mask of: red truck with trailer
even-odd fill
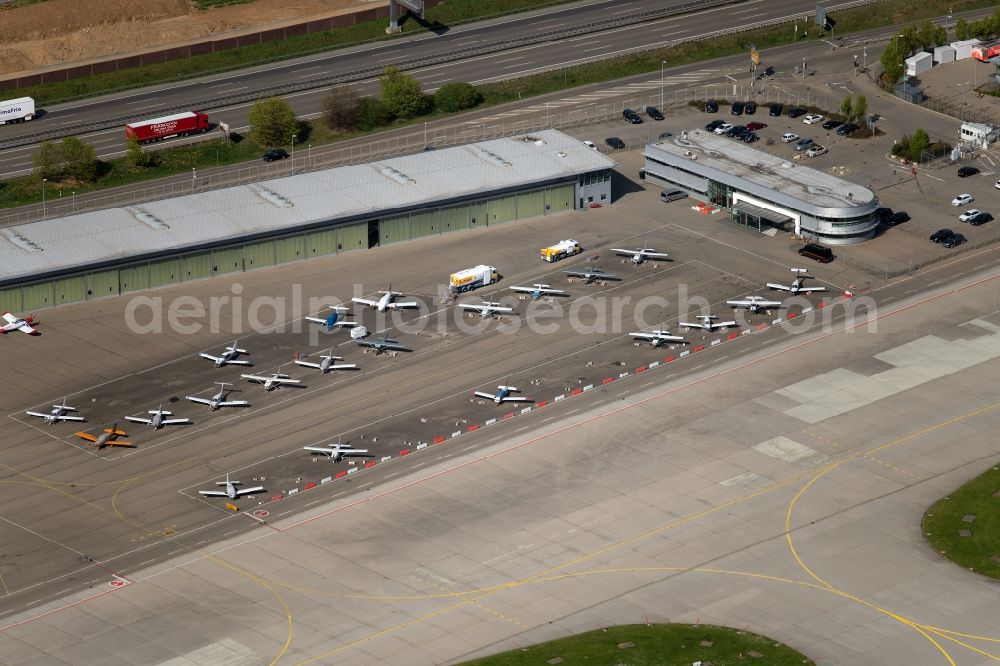
[[[996,41],[985,44],[978,45],[972,47],[971,52],[972,57],[983,62],[988,62],[990,59],[1000,55],[1000,41]]]
[[[125,133],[126,139],[134,139],[141,143],[147,143],[177,136],[185,136],[208,131],[210,128],[207,114],[192,111],[188,111],[158,118],[130,123],[125,126]]]

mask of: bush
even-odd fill
[[[361,123],[362,107],[361,99],[351,86],[340,85],[332,88],[322,101],[322,107],[326,123],[329,129],[333,130],[352,131],[358,129]]]
[[[447,112],[456,112],[473,108],[482,102],[483,98],[481,93],[471,84],[463,82],[451,82],[438,89],[434,96],[434,105],[437,110]]]
[[[419,81],[395,67],[388,66],[380,79],[382,104],[384,108],[391,116],[406,119],[415,117],[424,113],[428,110],[427,100],[422,91]]]
[[[363,131],[370,131],[387,125],[392,122],[393,118],[380,99],[368,97],[364,97],[360,99],[360,112],[358,128]]]
[[[299,130],[295,115],[289,104],[281,98],[272,97],[256,101],[250,111],[248,117],[251,133],[260,144],[269,147],[288,145],[294,142]]]

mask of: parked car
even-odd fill
[[[1000,180],[998,180],[997,182],[996,180],[995,187],[996,189],[1000,189]]]
[[[605,139],[605,143],[609,146],[614,149],[624,149],[625,145],[624,141],[618,137],[610,137]]]
[[[969,224],[973,226],[979,226],[993,220],[992,214],[985,212],[981,212],[969,220],[968,219]]]
[[[665,132],[661,132],[658,138],[661,141],[673,136],[673,133],[669,131],[663,131]]]
[[[777,117],[781,115],[783,110],[783,103],[775,103],[770,105],[769,115],[773,117]]]
[[[645,111],[648,116],[654,120],[659,121],[664,120],[664,115],[654,106],[646,106]]]
[[[758,107],[757,103],[753,101],[745,102],[744,110],[744,114],[748,115],[752,115],[756,113]]]
[[[888,224],[891,226],[895,226],[899,224],[904,223],[910,220],[910,216],[904,211],[898,211],[891,214],[888,219]]]
[[[715,128],[714,133],[718,135],[723,135],[733,128],[733,125],[724,122]]]
[[[822,146],[818,145],[814,145],[808,149],[806,153],[810,157],[814,157],[822,155],[828,152],[826,148]]]
[[[975,200],[972,195],[968,193],[964,193],[956,196],[951,202],[951,206],[962,206],[970,203]]]
[[[284,159],[289,157],[289,155],[284,149],[279,148],[273,149],[264,154],[262,159],[266,162],[270,162]]]
[[[725,132],[725,135],[731,137],[737,137],[743,132],[747,131],[745,125],[735,125]]]
[[[807,114],[803,119],[803,123],[810,125],[822,122],[825,117],[819,114]]]
[[[828,248],[815,243],[810,243],[797,250],[800,256],[811,258],[822,263],[830,263],[835,258],[833,252]]]
[[[742,115],[744,111],[745,106],[743,102],[739,101],[734,101],[731,106],[731,115]]]
[[[935,243],[940,243],[954,234],[953,230],[947,229],[940,229],[932,234],[929,239]]]
[[[855,131],[861,127],[855,123],[848,123],[837,128],[836,133],[841,136],[847,136]]]
[[[624,119],[631,124],[640,124],[643,122],[641,118],[634,110],[626,108],[624,109],[622,114]]]
[[[791,133],[786,133],[781,136],[782,142],[786,143],[790,143],[796,141],[800,138],[797,134]]]
[[[705,105],[705,113],[717,113],[719,109],[718,104],[715,100],[708,100]]]
[[[812,138],[805,137],[800,139],[794,144],[793,148],[796,152],[800,152],[808,149],[814,143]]]
[[[752,121],[746,125],[747,129],[752,131],[756,131],[767,127],[766,123],[756,121]]]
[[[890,208],[886,207],[879,207],[874,214],[875,217],[879,223],[887,223],[893,214],[893,212]]]
[[[592,142],[588,140],[584,140],[583,142],[582,140],[583,145],[593,150],[598,150],[597,146]]]
[[[705,125],[705,130],[715,132],[713,131],[722,125],[725,121],[721,119],[714,119]]]
[[[967,166],[959,168],[957,173],[958,177],[963,178],[975,175],[979,173],[979,169],[975,167]]]
[[[675,190],[667,191],[665,190],[660,192],[660,197],[663,202],[670,202],[688,197],[688,194],[686,192],[679,190]]]
[[[807,113],[807,109],[800,107],[794,107],[789,110],[787,115],[791,118],[796,118],[803,115]]]
[[[834,129],[844,124],[843,122],[838,120],[830,119],[823,123],[822,127],[827,130]]]
[[[962,222],[967,222],[981,213],[978,209],[973,208],[965,211],[959,215],[959,220]]]
[[[748,130],[739,137],[743,141],[749,144],[755,142],[759,140],[759,136],[754,132]]]
[[[966,238],[961,234],[955,233],[950,236],[944,239],[941,243],[945,248],[953,248],[965,242]]]

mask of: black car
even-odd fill
[[[751,131],[748,131],[740,136],[740,139],[749,144],[755,142],[759,140],[759,136],[755,132]]]
[[[815,243],[810,243],[797,250],[800,256],[811,258],[821,263],[829,263],[833,261],[835,257],[832,251],[828,248]]]
[[[726,136],[731,137],[738,137],[742,133],[748,131],[744,125],[735,125],[725,133]]]
[[[283,149],[273,149],[264,154],[263,161],[268,162],[284,159],[289,157],[289,154]]]
[[[745,106],[743,102],[739,101],[734,101],[731,106],[731,115],[742,115],[744,112]]]
[[[605,143],[609,146],[614,149],[624,149],[625,145],[624,141],[618,137],[610,137],[605,139]]]
[[[787,115],[791,118],[796,118],[803,115],[807,113],[806,109],[802,107],[794,107],[789,110]]]
[[[641,124],[643,121],[635,111],[627,108],[623,112],[623,118],[628,122],[632,124]]]
[[[715,100],[708,100],[705,105],[705,113],[717,113],[719,109],[718,104]]]
[[[783,103],[775,103],[770,105],[769,115],[773,117],[777,117],[781,115],[783,110]]]
[[[654,106],[646,106],[645,111],[648,116],[654,120],[659,121],[664,120],[664,115]]]
[[[841,136],[846,136],[852,133],[861,127],[855,123],[847,123],[837,128],[836,133]]]
[[[953,234],[945,239],[940,243],[946,248],[953,248],[965,242],[966,238],[961,234]]]
[[[910,220],[910,216],[904,211],[898,211],[893,213],[889,216],[887,221],[890,226],[895,226],[906,222]]]
[[[993,220],[993,216],[989,212],[982,211],[967,221],[971,226],[979,226]]]
[[[714,130],[726,122],[721,119],[714,119],[705,125],[705,130],[710,132],[714,132]]]
[[[880,207],[874,212],[875,217],[879,223],[885,223],[889,220],[893,213],[891,209],[887,207]]]
[[[950,237],[954,235],[953,231],[949,229],[940,229],[930,236],[929,240],[936,243],[941,243]]]
[[[659,140],[663,140],[673,136],[673,133],[669,131],[665,131],[659,134]]]
[[[979,173],[979,169],[975,167],[968,166],[960,167],[957,173],[958,177],[963,178],[975,175]]]
[[[823,128],[828,130],[836,128],[844,124],[843,122],[838,120],[830,119],[823,123],[822,126]]]
[[[752,115],[756,113],[758,107],[757,103],[753,101],[750,101],[745,104],[744,110],[744,114],[748,115]]]

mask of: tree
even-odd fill
[[[359,127],[362,131],[368,131],[382,127],[388,124],[392,121],[392,117],[385,108],[381,100],[369,97],[361,97],[360,102]]]
[[[960,17],[956,22],[955,27],[955,33],[956,37],[959,41],[967,39],[969,34],[969,29],[968,24],[964,18]]]
[[[380,79],[382,103],[386,111],[394,117],[405,118],[411,118],[425,112],[427,104],[419,82],[412,77],[402,72],[396,67],[388,66]]]
[[[43,178],[52,180],[61,175],[62,171],[62,156],[59,148],[52,140],[44,140],[39,144],[38,151],[33,158],[36,173]]]
[[[322,107],[327,126],[332,130],[352,131],[357,129],[360,123],[362,110],[361,99],[352,87],[345,85],[340,85],[332,88],[322,101]]]
[[[846,96],[842,101],[840,108],[842,114],[849,120],[852,116],[852,111],[853,105],[851,96]]]
[[[82,181],[88,182],[96,180],[98,169],[98,163],[94,148],[90,145],[83,142],[78,138],[71,136],[63,139],[60,148],[62,155],[63,172],[67,176]]]
[[[925,19],[921,24],[919,29],[918,38],[919,45],[923,49],[934,46],[935,42],[936,26],[929,20]]]
[[[890,40],[883,52],[880,61],[882,65],[885,79],[887,84],[891,86],[901,78],[904,71],[904,55],[903,45],[899,43],[902,38],[897,38]]]
[[[934,46],[940,46],[948,43],[948,36],[947,29],[943,26],[937,26],[935,30]]]
[[[902,51],[902,59],[908,57],[916,51],[920,42],[918,31],[916,26],[910,25],[902,29],[900,36],[897,40],[901,41]]]
[[[854,100],[852,111],[852,117],[860,121],[863,121],[867,112],[867,98],[863,95],[858,95]]]
[[[923,152],[930,146],[930,138],[926,131],[919,127],[913,134],[910,139],[909,150],[910,160],[920,162]]]
[[[439,110],[447,112],[456,112],[472,108],[478,105],[483,99],[481,93],[471,84],[463,82],[451,82],[438,89],[434,96],[435,107]]]
[[[248,117],[251,133],[258,142],[269,147],[287,145],[293,142],[299,131],[298,124],[294,113],[289,104],[276,96],[254,102]]]

